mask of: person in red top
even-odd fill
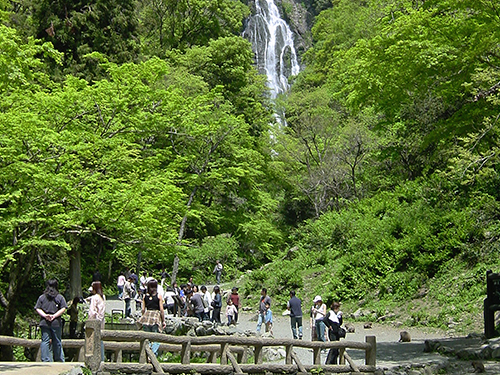
[[[241,306],[240,299],[238,292],[238,288],[233,286],[231,294],[229,295],[228,300],[231,300],[234,306],[236,307],[237,311],[234,316],[234,323],[236,324],[238,320],[238,314],[240,310]]]

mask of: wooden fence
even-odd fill
[[[376,336],[366,336],[366,342],[341,341],[329,342],[308,341],[289,339],[277,339],[254,337],[218,336],[191,337],[187,336],[175,336],[139,331],[125,331],[101,330],[99,320],[87,320],[85,328],[85,340],[62,340],[63,348],[77,348],[79,362],[83,362],[93,372],[101,371],[139,374],[144,373],[168,373],[172,374],[189,373],[214,374],[289,373],[303,374],[321,371],[328,373],[373,373],[376,369]],[[160,363],[150,348],[149,342],[156,342],[160,344],[160,350],[180,353],[181,363]],[[40,360],[40,340],[32,340],[0,336],[0,345],[8,345],[38,348],[37,362]],[[263,356],[265,347],[284,347],[286,352],[285,363],[265,362]],[[340,365],[321,365],[321,349],[338,348],[340,353]],[[345,349],[365,350],[365,365],[355,365]],[[312,365],[302,364],[295,351],[296,347],[312,350]],[[195,352],[208,352],[207,363],[191,363],[191,355]],[[139,362],[123,362],[123,352],[139,352]],[[113,353],[111,362],[101,362],[101,341],[104,342],[105,350]],[[253,363],[248,363],[248,348],[253,348],[252,352],[254,357]]]

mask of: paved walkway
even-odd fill
[[[3,375],[59,375],[62,373],[66,373],[70,371],[77,366],[83,366],[83,364],[78,363],[74,362],[62,363],[53,363],[31,362],[0,362],[0,373]]]

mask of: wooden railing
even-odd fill
[[[341,341],[329,342],[311,342],[302,340],[228,336],[208,336],[200,337],[176,336],[138,331],[125,331],[101,330],[99,320],[87,320],[85,328],[85,340],[62,340],[63,348],[77,348],[78,362],[83,362],[93,373],[100,371],[130,373],[187,373],[194,372],[204,374],[282,373],[296,373],[303,374],[323,370],[330,373],[373,373],[376,369],[376,336],[366,336],[366,342]],[[160,363],[150,349],[149,342],[156,342],[160,344],[160,350],[180,353],[181,363]],[[0,336],[0,345],[20,346],[39,349],[35,360],[40,361],[40,340],[34,340]],[[264,362],[264,347],[284,347],[286,352],[285,363]],[[321,349],[339,348],[340,365],[321,365]],[[355,365],[345,349],[365,350],[365,365]],[[302,364],[295,350],[297,348],[312,349],[312,365]],[[191,354],[195,352],[208,352],[206,363],[191,363]],[[124,352],[139,352],[139,361],[134,363],[122,361]],[[113,352],[112,362],[101,362],[101,341],[104,342],[105,350]],[[253,348],[254,363],[248,363],[248,349]]]

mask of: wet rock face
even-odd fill
[[[278,8],[281,16],[288,24],[293,33],[294,44],[297,52],[300,64],[300,56],[308,49],[312,46],[312,41],[311,28],[313,24],[314,18],[317,12],[316,10],[315,1],[309,0],[305,1],[297,0],[274,0],[274,2]],[[253,14],[255,14],[256,10],[255,0],[251,0],[247,2]]]

